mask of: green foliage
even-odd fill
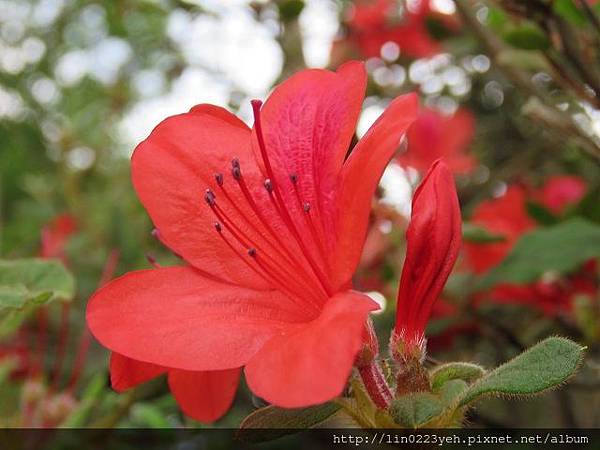
[[[525,50],[546,50],[551,46],[547,36],[537,27],[531,24],[525,24],[504,33],[504,37],[505,41],[514,47]]]
[[[457,362],[453,362],[438,366],[430,373],[432,388],[435,391],[439,390],[446,382],[453,380],[462,380],[467,382],[471,382],[483,376],[487,372],[481,366],[471,363]]]
[[[422,392],[418,392],[403,396],[393,401],[390,407],[390,412],[395,421],[401,426],[411,428],[416,428],[425,424],[443,412],[443,405],[440,398],[430,393]]]
[[[600,256],[600,226],[582,219],[576,218],[550,227],[538,229],[522,236],[516,244],[509,255],[497,266],[478,281],[477,289],[484,290],[500,282],[517,283],[528,283],[536,280],[545,273],[552,271],[560,273],[569,273],[591,258],[596,258]]]
[[[535,220],[538,224],[546,226],[551,225],[558,223],[558,218],[550,211],[542,205],[538,203],[530,201],[526,203],[526,207],[528,215]]]
[[[238,437],[243,440],[259,442],[277,438],[288,434],[290,430],[311,428],[326,420],[339,410],[341,406],[335,403],[327,403],[306,408],[294,409],[286,409],[270,406],[258,409],[244,419],[240,426],[238,433]],[[269,431],[265,429],[273,429]]]
[[[586,22],[585,16],[575,4],[573,0],[554,0],[552,4],[553,11],[558,15],[563,18],[567,20],[573,24],[577,26],[583,26]]]
[[[93,408],[97,405],[101,398],[106,392],[106,378],[104,374],[100,373],[93,377],[85,388],[78,405],[63,422],[60,426],[71,428],[83,427],[87,424],[91,415]]]
[[[471,223],[464,223],[462,228],[463,236],[463,240],[467,242],[474,243],[488,243],[501,242],[505,240],[504,236],[499,234],[495,234],[490,232],[484,228]]]
[[[482,396],[498,394],[520,396],[535,394],[557,387],[574,374],[582,360],[584,348],[568,339],[556,337],[551,337],[537,344],[521,354],[478,379],[461,394],[460,405],[467,405]]]
[[[33,259],[0,260],[0,311],[8,309],[21,309],[32,304],[38,304],[57,299],[68,300],[73,297],[75,285],[74,278],[58,260]]]
[[[303,0],[283,0],[278,3],[279,13],[282,21],[287,22],[297,19],[300,14],[304,8],[305,4]]]

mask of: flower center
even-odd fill
[[[322,263],[327,264],[325,247],[317,228],[311,203],[303,201],[298,184],[298,176],[294,174],[289,175],[297,211],[301,211],[302,216],[298,219],[304,222],[304,228],[287,206],[277,182],[266,149],[260,117],[260,108],[263,103],[258,100],[252,100],[255,123],[255,128],[261,156],[267,175],[262,184],[268,199],[269,206],[287,230],[291,238],[283,239],[280,233],[265,214],[270,212],[260,208],[245,179],[239,159],[232,159],[230,173],[235,184],[226,183],[224,173],[215,173],[214,178],[218,189],[216,193],[211,189],[206,189],[204,199],[216,217],[215,230],[231,250],[255,272],[272,286],[296,299],[310,302],[317,310],[333,294],[328,279],[312,253],[316,253]],[[232,197],[231,185],[237,186],[259,223],[249,218]],[[240,224],[233,217],[244,219],[244,223]],[[217,201],[217,197],[227,200],[222,204]],[[317,251],[311,252],[309,248],[310,243]]]

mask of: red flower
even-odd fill
[[[405,9],[400,17],[398,17],[399,3],[394,0],[358,0],[353,3],[349,9],[346,21],[347,35],[343,40],[334,44],[338,47],[344,44],[356,49],[366,58],[380,56],[381,47],[388,42],[396,43],[399,47],[402,54],[415,58],[430,57],[440,52],[440,46],[429,34],[426,27],[426,19],[431,13],[428,0],[423,0],[411,3],[411,7]]]
[[[415,95],[396,98],[345,160],[365,92],[366,74],[362,63],[350,62],[336,72],[306,69],[278,86],[261,109],[258,101],[253,102],[255,124],[252,130],[225,109],[201,104],[187,113],[166,119],[137,147],[132,159],[133,186],[154,222],[162,242],[186,260],[189,266],[164,268],[127,273],[96,292],[88,304],[87,317],[90,328],[101,344],[128,358],[167,368],[170,379],[185,371],[186,381],[171,380],[171,387],[185,392],[178,397],[195,405],[186,412],[203,419],[203,399],[184,393],[206,379],[216,379],[206,371],[235,371],[244,366],[247,383],[255,394],[282,407],[299,407],[323,402],[341,394],[362,342],[362,333],[369,312],[377,307],[367,296],[351,290],[351,277],[359,259],[366,232],[371,200],[380,176],[417,111]],[[224,413],[228,402],[222,401],[212,418]],[[147,371],[141,380],[157,372]]]
[[[554,176],[547,181],[536,196],[542,204],[555,214],[562,214],[566,208],[579,202],[584,196],[587,190],[586,183],[579,177],[566,175],[564,176]]]
[[[424,332],[433,307],[443,288],[457,258],[461,244],[461,221],[459,204],[452,173],[442,161],[436,161],[413,196],[411,220],[406,233],[407,251],[399,287],[397,313],[393,340],[397,343],[401,339],[402,351],[411,354],[422,354],[424,342]],[[395,344],[392,351],[399,350]]]
[[[527,195],[524,187],[514,185],[509,187],[503,196],[481,203],[475,210],[471,219],[472,223],[482,227],[492,234],[502,235],[504,241],[484,244],[464,243],[465,254],[468,264],[476,274],[482,273],[499,264],[509,252],[522,234],[535,227],[535,222],[527,215],[526,204]]]
[[[410,166],[423,173],[429,168],[434,161],[441,157],[453,173],[469,173],[476,165],[476,159],[468,152],[468,148],[473,138],[475,129],[475,121],[473,116],[467,109],[459,109],[453,116],[446,116],[432,109],[422,109],[416,121],[412,124],[407,133],[408,146],[407,151],[397,156],[397,161],[404,167]]]
[[[75,218],[68,214],[62,214],[57,216],[47,225],[41,230],[41,243],[40,256],[44,258],[58,258],[64,261],[66,257],[65,252],[65,248],[69,239],[77,230],[77,224]]]
[[[502,197],[481,203],[476,209],[471,220],[475,224],[481,226],[490,232],[505,237],[503,242],[481,244],[465,243],[464,247],[467,265],[476,273],[483,273],[498,265],[510,252],[517,241],[524,233],[535,228],[537,224],[528,216],[526,204],[529,199],[534,199],[555,214],[562,214],[566,208],[580,201],[583,197],[587,189],[584,181],[577,176],[555,176],[548,179],[546,183],[539,189],[528,193],[524,187],[516,185],[510,186]],[[497,303],[517,303],[533,305],[549,316],[562,311],[569,310],[574,297],[579,294],[593,294],[596,290],[595,284],[590,282],[589,269],[585,269],[562,280],[539,280],[528,285],[500,284],[486,295]],[[590,271],[595,272],[595,266]]]

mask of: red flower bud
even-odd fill
[[[416,191],[413,199],[411,221],[406,233],[407,251],[398,294],[397,316],[392,343],[392,354],[397,359],[400,354],[422,357],[424,350],[424,331],[433,306],[441,292],[457,258],[461,243],[461,215],[453,175],[444,163],[438,160],[434,163]]]

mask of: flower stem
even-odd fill
[[[387,409],[392,401],[392,393],[388,385],[378,364],[374,360],[371,363],[358,367],[358,371],[366,390],[374,403],[378,408]]]

